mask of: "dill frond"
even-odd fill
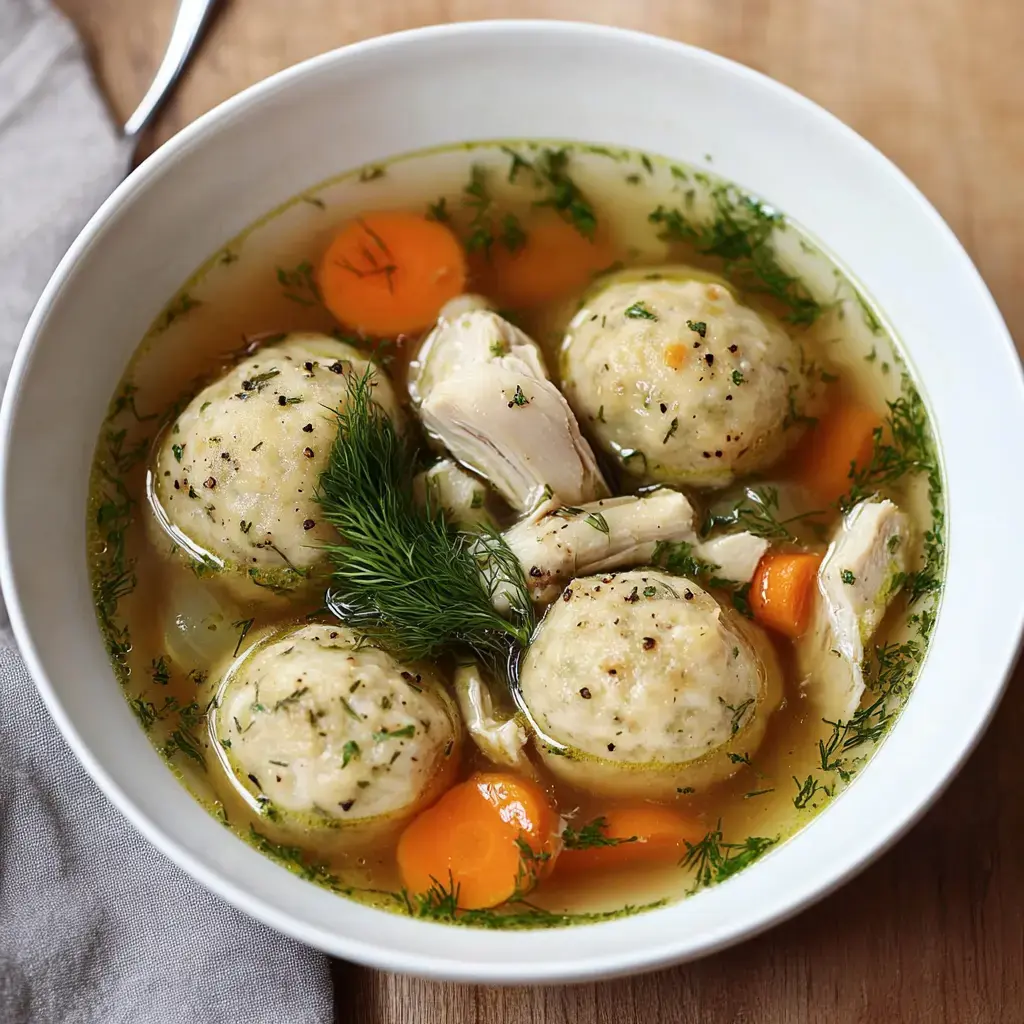
[[[345,541],[328,549],[333,565],[333,581],[325,602],[331,611],[370,640],[409,660],[430,659],[453,646],[466,646],[493,665],[504,665],[513,651],[527,643],[534,621],[525,579],[514,555],[496,531],[482,538],[456,532],[446,521],[443,511],[429,500],[424,508],[414,498],[412,484],[418,453],[408,439],[399,435],[383,409],[372,398],[374,370],[361,376],[349,375],[347,403],[337,414],[338,427],[327,468],[320,478],[317,497],[326,517]],[[492,606],[492,597],[499,588],[512,596],[512,619],[506,619]]]

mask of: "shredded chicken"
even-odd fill
[[[798,646],[798,657],[808,682],[808,694],[828,718],[848,720],[858,709],[865,686],[863,668],[865,649],[901,585],[907,566],[907,554],[910,541],[910,521],[891,500],[865,501],[852,508],[838,528],[818,572],[818,595],[812,627]]]
[[[410,370],[410,389],[426,429],[461,463],[489,481],[515,510],[530,511],[547,499],[575,506],[609,493],[593,455],[565,398],[550,380],[539,348],[528,336],[495,313],[479,306],[482,301],[465,295],[446,307]]]
[[[695,530],[693,507],[683,494],[665,487],[639,497],[625,496],[604,499],[577,507],[541,508],[534,515],[511,527],[503,537],[521,564],[534,603],[546,604],[556,599],[568,581],[579,576],[651,563],[659,543],[688,543],[694,556],[715,566],[715,576],[735,582],[748,582],[769,542],[746,532],[702,541]],[[495,606],[504,611],[508,608],[508,594],[500,591],[495,596]]]
[[[454,679],[456,696],[463,721],[472,740],[488,759],[498,765],[527,770],[532,774],[532,769],[524,752],[528,737],[527,731],[516,717],[503,716],[494,709],[491,693],[477,665],[473,663],[457,666]]]

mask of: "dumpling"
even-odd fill
[[[764,735],[768,719],[781,697],[781,677],[769,643],[759,631],[688,579],[653,571],[639,571],[573,580],[547,612],[521,665],[518,695],[538,735],[538,749],[552,773],[577,786],[601,794],[665,798],[689,787],[701,788],[731,775],[738,767],[728,754],[754,755]]]
[[[576,506],[609,493],[592,451],[563,395],[549,379],[539,347],[527,335],[481,304],[478,298],[465,295],[447,306],[410,367],[410,390],[425,427],[458,461],[489,481],[514,510],[529,511],[545,500]]]
[[[738,302],[727,286],[705,278],[697,279],[681,269],[678,276],[644,277],[619,275],[588,297],[568,328],[562,352],[563,387],[571,406],[597,442],[616,457],[627,472],[641,480],[706,487],[724,487],[738,477],[767,468],[797,440],[815,394],[814,382],[805,370],[800,345],[773,320]]]
[[[439,795],[452,778],[459,759],[462,732],[456,707],[439,679],[421,666],[404,665],[383,650],[359,643],[354,631],[339,625],[308,625],[279,632],[257,645],[227,673],[212,713],[212,728],[228,768],[246,794],[272,820],[320,829],[401,821]]]
[[[319,334],[292,334],[279,344],[262,348],[194,396],[162,438],[151,469],[150,499],[156,518],[186,556],[214,571],[222,570],[249,595],[293,590],[325,562],[324,544],[339,541],[335,529],[323,520],[315,495],[320,474],[325,468],[337,430],[333,411],[345,405],[350,374],[364,374],[370,365],[365,355],[351,346]],[[384,373],[376,374],[374,398],[393,419],[401,416],[394,392]]]

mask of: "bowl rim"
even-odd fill
[[[42,663],[16,588],[10,557],[0,558],[0,579],[14,635],[40,696],[71,750],[112,803],[152,845],[212,892],[230,904],[284,934],[332,954],[385,970],[458,981],[529,984],[579,981],[648,971],[707,955],[765,931],[831,893],[897,842],[938,799],[979,741],[997,709],[1019,655],[1024,624],[1024,601],[1018,606],[1012,649],[979,717],[960,737],[960,745],[933,774],[923,796],[903,806],[886,833],[831,869],[825,879],[794,885],[794,898],[765,899],[764,907],[741,922],[715,928],[696,950],[687,948],[684,937],[648,946],[554,964],[515,962],[501,965],[468,963],[442,955],[424,955],[391,950],[376,942],[347,938],[283,913],[190,853],[140,809],[94,756],[65,709]],[[924,196],[889,159],[842,121],[797,91],[747,66],[695,46],[645,32],[585,22],[530,19],[501,19],[425,26],[363,40],[309,58],[246,88],[193,121],[142,163],[110,195],[84,227],[57,266],[34,309],[17,350],[0,412],[0,549],[6,554],[12,549],[8,516],[9,454],[19,394],[40,334],[70,272],[88,253],[108,221],[127,200],[172,169],[179,156],[199,145],[241,111],[331,64],[383,48],[461,35],[498,36],[511,30],[554,36],[570,34],[580,41],[618,41],[657,47],[736,75],[794,105],[876,161],[950,245],[991,316],[991,327],[1014,358],[1018,390],[1024,389],[1024,378],[1013,342],[992,297],[959,240]],[[417,927],[450,927],[410,922]]]

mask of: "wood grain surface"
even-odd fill
[[[762,71],[812,97],[872,141],[910,176],[944,215],[976,262],[1020,343],[1024,332],[1024,0],[362,0],[234,0],[216,22],[195,65],[147,141],[150,148],[237,90],[312,54],[376,34],[433,23],[496,17],[550,17],[594,21],[647,30],[705,47]],[[926,1022],[930,1024],[1024,1023],[1024,807],[1020,753],[1024,705],[1019,672],[989,732],[951,789],[908,837],[852,883],[788,923],[755,940],[696,964],[626,981],[549,989],[485,989],[398,978],[339,963],[335,971],[338,1024],[774,1024]],[[141,96],[163,49],[176,0],[58,0],[86,37],[113,113],[123,120]]]

